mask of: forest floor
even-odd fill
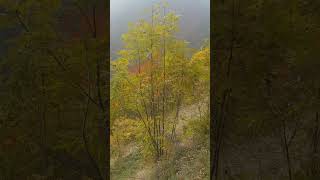
[[[138,180],[161,179],[209,179],[208,175],[209,173],[209,148],[202,144],[199,144],[197,139],[182,137],[186,128],[191,120],[199,116],[196,105],[191,105],[181,109],[181,115],[176,127],[176,138],[172,152],[165,158],[156,163],[152,162],[145,162],[139,148],[135,143],[131,143],[124,147],[125,151],[120,159],[111,159],[112,175],[113,179],[117,179],[121,180],[127,179]]]

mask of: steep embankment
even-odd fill
[[[167,156],[165,157],[157,163],[145,162],[137,144],[131,143],[123,147],[124,151],[122,157],[118,159],[111,159],[111,166],[112,178],[117,179],[170,179],[190,178],[191,179],[209,179],[209,136],[206,140],[205,136],[197,137],[190,133],[190,131],[194,130],[194,124],[201,124],[205,118],[200,119],[198,105],[192,105],[181,108],[180,117],[177,122],[176,131],[176,138],[172,142],[173,146]],[[174,116],[169,116],[167,120],[172,120]],[[199,109],[205,109],[203,104]]]

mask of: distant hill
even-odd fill
[[[177,14],[181,15],[180,23],[181,31],[179,36],[191,43],[191,47],[200,47],[202,40],[209,37],[210,29],[210,0],[167,0],[170,9],[175,10]],[[135,22],[140,19],[146,19],[150,18],[150,14],[149,14],[144,10],[151,8],[152,4],[155,3],[161,2],[161,0],[111,0],[110,8],[111,10],[110,15],[111,45],[111,57],[115,58],[117,51],[121,49],[122,45],[121,38],[121,34],[127,32],[129,22]]]

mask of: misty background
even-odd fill
[[[209,37],[210,29],[210,0],[166,0],[169,4],[169,10],[172,10],[176,12],[176,14],[181,15],[180,20],[180,31],[178,36],[190,42],[190,47],[199,48],[201,44],[204,39]],[[111,0],[110,5],[110,38],[111,58],[115,58],[117,55],[117,51],[121,49],[122,47],[121,35],[127,32],[129,22],[136,22],[140,19],[150,20],[150,14],[147,10],[151,8],[153,4],[163,2],[163,0]]]

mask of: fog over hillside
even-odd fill
[[[191,47],[199,47],[203,39],[209,37],[210,27],[210,0],[166,0],[169,4],[169,9],[176,11],[177,15],[181,15],[180,23],[180,27],[181,31],[178,35],[182,38],[185,39],[191,43]],[[110,13],[111,17],[110,21],[111,41],[111,56],[114,58],[117,52],[122,46],[121,38],[121,34],[127,32],[129,22],[135,22],[140,19],[150,19],[150,14],[146,10],[151,8],[152,4],[157,3],[162,1],[160,0],[111,0],[110,5]]]

